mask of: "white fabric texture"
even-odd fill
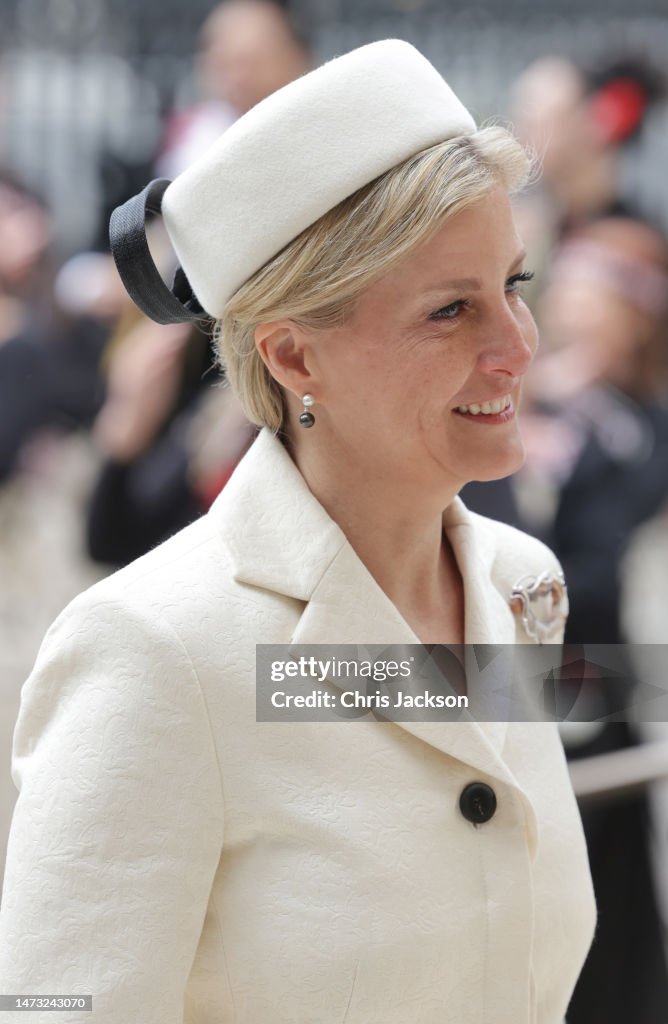
[[[556,725],[540,723],[411,722],[271,723],[255,721],[255,643],[414,643],[418,640],[311,492],[280,442],[264,429],[207,515],[147,555],[75,598],[48,633],[23,693],[13,744],[12,775],[20,792],[11,829],[0,920],[0,992],[92,993],[93,1012],[59,1014],[67,1024],[526,1024],[560,1024],[594,930],[595,908],[583,834]],[[513,578],[559,567],[552,553],[532,537],[469,512],[458,498],[443,513],[464,582],[467,643],[526,643],[528,639],[508,607]],[[488,782],[499,805],[489,822],[475,827],[459,811],[460,792],[471,781]],[[54,1013],[32,1012],[32,1024],[52,1024]],[[2,1021],[25,1020],[11,1011]]]
[[[448,138],[475,131],[475,121],[434,67],[412,45],[396,39],[366,45],[327,63],[270,95],[234,123],[198,161],[171,182],[163,197],[162,210],[165,224],[178,258],[201,305],[211,316],[222,317],[226,302],[238,287],[297,235],[348,196],[406,158]]]

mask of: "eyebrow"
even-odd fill
[[[477,290],[481,289],[482,285],[481,279],[476,277],[466,278],[451,279],[433,287],[426,289],[424,295],[433,292],[439,292],[448,289],[464,289]],[[524,249],[513,260],[510,265],[510,269],[523,261],[528,252]]]

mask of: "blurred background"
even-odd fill
[[[464,489],[468,506],[526,529],[550,543],[564,564],[571,597],[568,643],[630,643],[628,686],[665,685],[661,659],[642,657],[642,645],[668,643],[668,85],[668,11],[665,0],[482,0],[464,5],[442,0],[232,0],[218,5],[206,0],[0,0],[0,878],[15,792],[9,773],[11,738],[23,684],[47,626],[76,592],[141,554],[206,511],[255,435],[232,396],[220,386],[211,338],[189,325],[161,327],[144,319],[126,298],[107,250],[109,212],[156,176],[173,178],[254,103],[316,64],[363,43],[394,36],[411,41],[438,67],[478,121],[502,118],[540,155],[541,175],[515,203],[534,278],[524,291],[541,331],[541,348],[527,386],[522,413],[528,462],[512,479]],[[600,910],[598,934],[569,1011],[569,1024],[668,1024],[668,789],[663,782],[580,800]],[[668,742],[667,723],[624,720],[563,730],[571,761]],[[151,251],[167,278],[176,268],[159,222],[150,226]],[[606,687],[592,684],[589,691],[599,719],[612,707]]]

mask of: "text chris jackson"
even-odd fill
[[[357,690],[343,691],[337,695],[319,690],[313,690],[307,694],[289,694],[284,691],[274,691],[271,696],[271,704],[276,708],[336,708],[334,707],[375,709],[382,708],[469,708],[467,695],[441,694],[431,694],[428,690],[421,693],[408,693],[400,690],[393,694],[395,700],[391,701],[389,696],[377,690],[373,693],[363,693]]]

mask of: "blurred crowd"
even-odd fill
[[[540,327],[541,347],[526,385],[522,418],[527,464],[515,477],[490,484],[470,484],[462,494],[468,506],[536,534],[551,545],[564,565],[570,596],[568,644],[667,643],[668,639],[668,242],[664,225],[646,215],[642,195],[628,194],[621,181],[620,162],[641,137],[651,112],[665,102],[665,84],[659,72],[627,52],[585,65],[559,56],[538,57],[514,83],[510,121],[538,157],[541,174],[515,205],[534,280],[525,294]],[[137,311],[121,286],[111,257],[102,250],[59,259],[52,209],[9,170],[0,170],[0,666],[3,692],[19,691],[47,625],[71,597],[97,578],[129,562],[205,512],[256,435],[217,370],[213,339],[201,325],[158,326]],[[658,788],[583,810],[601,916],[599,932],[569,1014],[569,1024],[667,1024],[666,950],[668,819],[665,791]],[[201,31],[196,63],[199,101],[167,116],[152,175],[173,179],[244,111],[309,68],[310,56],[285,7],[267,0],[227,0],[212,11]],[[565,737],[572,758],[623,748],[668,734],[668,726],[617,722]],[[176,270],[165,235],[158,221],[150,226],[151,253],[167,279]],[[653,683],[632,663],[639,685]]]
[[[566,632],[566,645],[668,643],[668,242],[663,225],[644,215],[642,195],[630,195],[621,188],[620,158],[639,137],[654,106],[665,101],[665,86],[658,72],[627,55],[616,55],[590,69],[557,56],[536,59],[515,83],[512,119],[519,135],[540,157],[540,178],[516,204],[520,230],[529,250],[528,263],[536,273],[529,301],[540,329],[541,345],[525,389],[522,425],[527,451],[525,467],[511,479],[463,489],[468,505],[545,539],[560,557],[568,583],[570,611]],[[581,808],[599,908],[597,937],[577,987],[568,1020],[577,1023],[668,1020],[668,981],[666,970],[668,791],[666,783]],[[593,757],[668,737],[668,723],[640,721],[614,712],[629,705],[635,691],[655,683],[665,690],[665,677],[647,676],[643,657],[628,653],[624,693],[607,678],[587,680],[587,695],[598,716],[612,719],[563,732],[569,758]]]

